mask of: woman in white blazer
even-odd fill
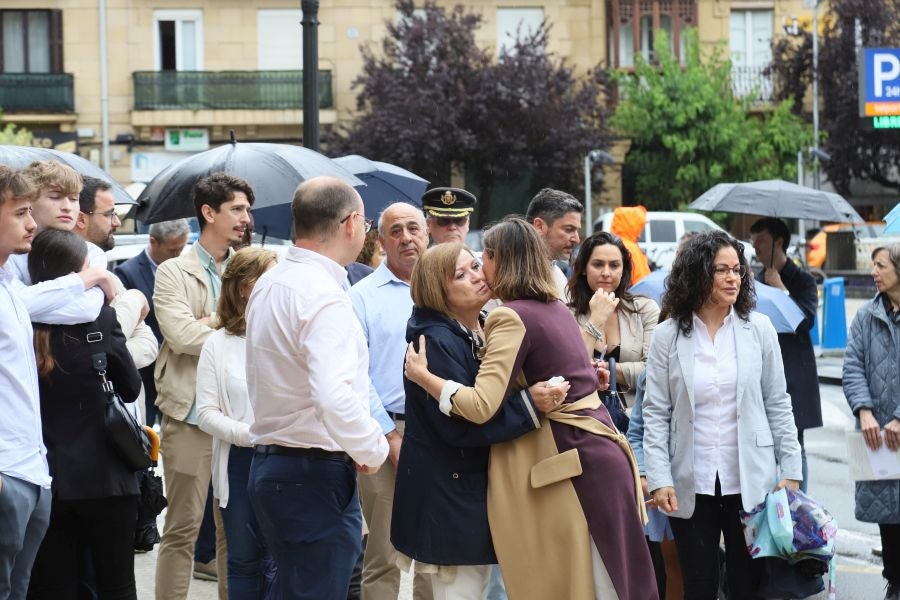
[[[199,428],[213,436],[212,481],[214,495],[220,506],[228,549],[227,570],[229,600],[256,600],[273,596],[267,590],[277,593],[277,586],[273,585],[274,564],[262,544],[263,539],[251,507],[247,490],[252,452],[249,430],[254,418],[248,395],[245,373],[246,341],[245,308],[254,284],[278,260],[274,252],[248,246],[234,254],[224,271],[217,311],[218,329],[204,342],[198,366],[196,397]]]
[[[683,573],[686,600],[717,598],[718,584],[718,551],[720,534],[724,534],[729,599],[756,598],[760,567],[747,553],[738,511],[747,510],[764,501],[767,493],[785,486],[796,491],[802,478],[800,451],[776,333],[767,317],[754,312],[755,298],[748,266],[740,243],[721,231],[701,233],[688,241],[674,263],[662,304],[662,313],[669,318],[657,326],[650,346],[643,414],[645,421],[644,452],[648,482],[655,504],[670,516]]]

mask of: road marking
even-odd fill
[[[863,574],[881,574],[882,570],[881,568],[873,566],[849,565],[839,563],[836,569],[840,572]]]

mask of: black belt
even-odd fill
[[[388,416],[393,420],[398,421],[405,421],[405,414],[403,413],[397,413],[389,411],[386,411]]]
[[[341,451],[329,451],[319,448],[288,447],[277,445],[257,445],[253,447],[256,453],[268,455],[294,456],[324,460],[336,460],[344,462],[353,463],[353,459],[345,452]]]

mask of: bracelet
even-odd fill
[[[593,338],[598,341],[602,341],[604,335],[602,331],[601,331],[588,320],[583,326],[584,331],[585,331]]]

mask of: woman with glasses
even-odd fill
[[[742,509],[748,511],[765,500],[767,493],[785,487],[796,491],[802,478],[799,442],[785,381],[777,334],[767,317],[754,312],[755,298],[742,245],[722,231],[702,232],[687,242],[674,262],[661,306],[668,319],[657,326],[649,351],[646,394],[643,400],[644,436],[644,458],[649,488],[658,507],[669,514],[684,578],[684,599],[716,599],[719,586],[718,552],[720,535],[724,533],[729,599],[756,598],[760,564],[749,557],[738,512]]]
[[[659,308],[652,299],[632,296],[627,289],[631,286],[633,263],[631,254],[619,236],[605,232],[599,232],[588,238],[581,245],[568,284],[569,305],[581,326],[581,334],[589,355],[597,359],[614,358],[617,389],[623,392],[628,407],[634,404],[634,391],[638,377],[645,367],[651,338],[659,317]]]

